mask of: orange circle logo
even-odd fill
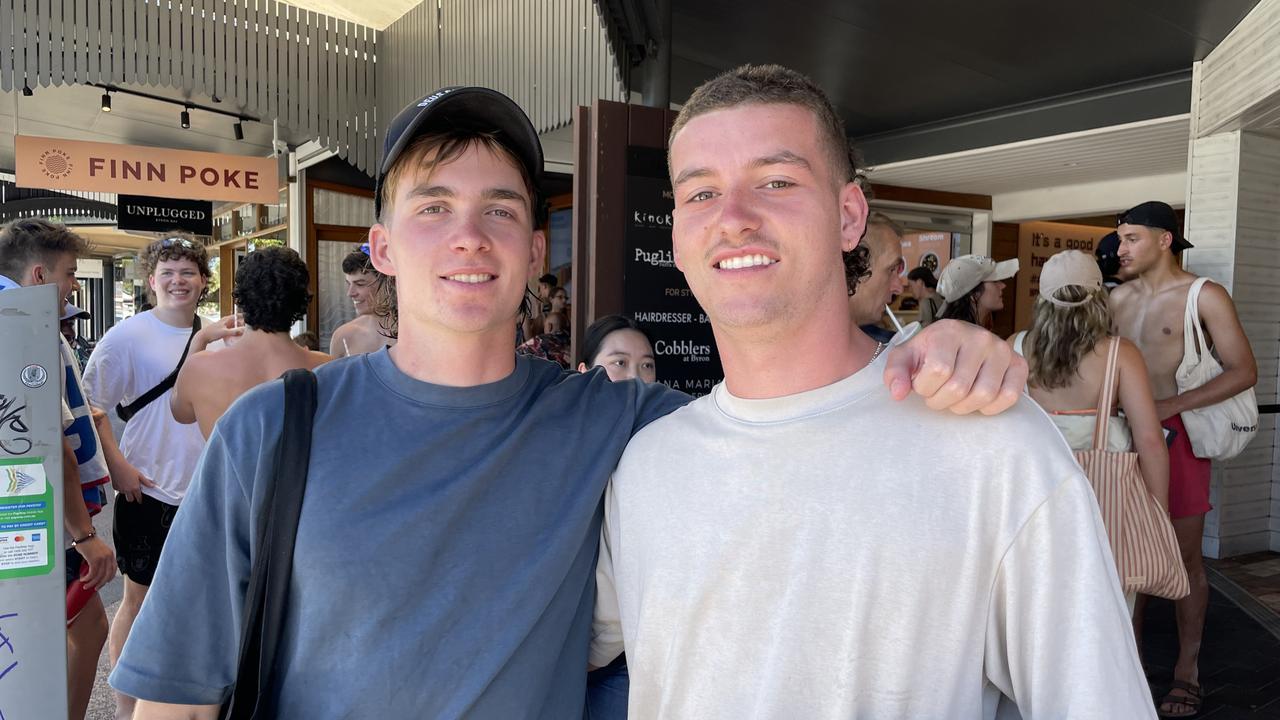
[[[57,149],[45,151],[40,157],[40,164],[42,172],[51,179],[61,179],[67,177],[71,174],[73,167],[70,157],[62,151]]]

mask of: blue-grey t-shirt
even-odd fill
[[[642,427],[690,400],[660,384],[611,383],[602,371],[574,375],[545,360],[518,357],[513,375],[492,384],[459,389],[420,382],[397,370],[385,351],[324,364],[317,370],[319,393],[308,481],[296,544],[292,582],[277,674],[276,716],[283,718],[581,718],[603,490],[629,438]],[[218,704],[227,698],[233,685],[254,515],[260,505],[282,428],[283,384],[277,380],[248,392],[218,421],[166,543],[156,578],[110,680],[115,688],[138,698],[181,704]]]

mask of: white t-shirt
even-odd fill
[[[883,385],[884,359],[831,386],[783,398],[750,401],[731,396],[724,386],[646,427],[631,440],[607,493],[591,663],[603,666],[625,648],[630,674],[630,715],[649,719],[840,718],[994,718],[1003,694],[1014,700],[1025,718],[1155,718],[1098,508],[1086,480],[1054,426],[1028,398],[1003,415],[959,417],[927,409],[918,395],[895,403]]]
[[[144,312],[133,316],[112,327],[95,347],[84,372],[86,390],[93,405],[109,411],[122,402],[127,405],[159,383],[174,370],[191,334],[191,329],[171,326],[156,318],[152,312]],[[196,424],[184,425],[175,421],[169,408],[171,389],[145,407],[126,424],[120,445],[126,459],[156,484],[155,488],[143,488],[143,493],[171,505],[178,505],[184,496],[205,441]]]

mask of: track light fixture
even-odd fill
[[[243,125],[241,121],[236,121],[233,126],[234,136],[236,140],[243,140],[244,136]]]
[[[190,114],[189,109],[184,109],[180,115],[180,124],[183,129],[190,129]]]
[[[101,101],[101,111],[109,113],[112,109],[111,98],[109,93],[103,93]]]

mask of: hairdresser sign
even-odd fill
[[[58,139],[21,135],[16,138],[16,182],[19,187],[112,193],[160,197],[253,203],[278,203],[278,174],[276,158],[257,157]]]

